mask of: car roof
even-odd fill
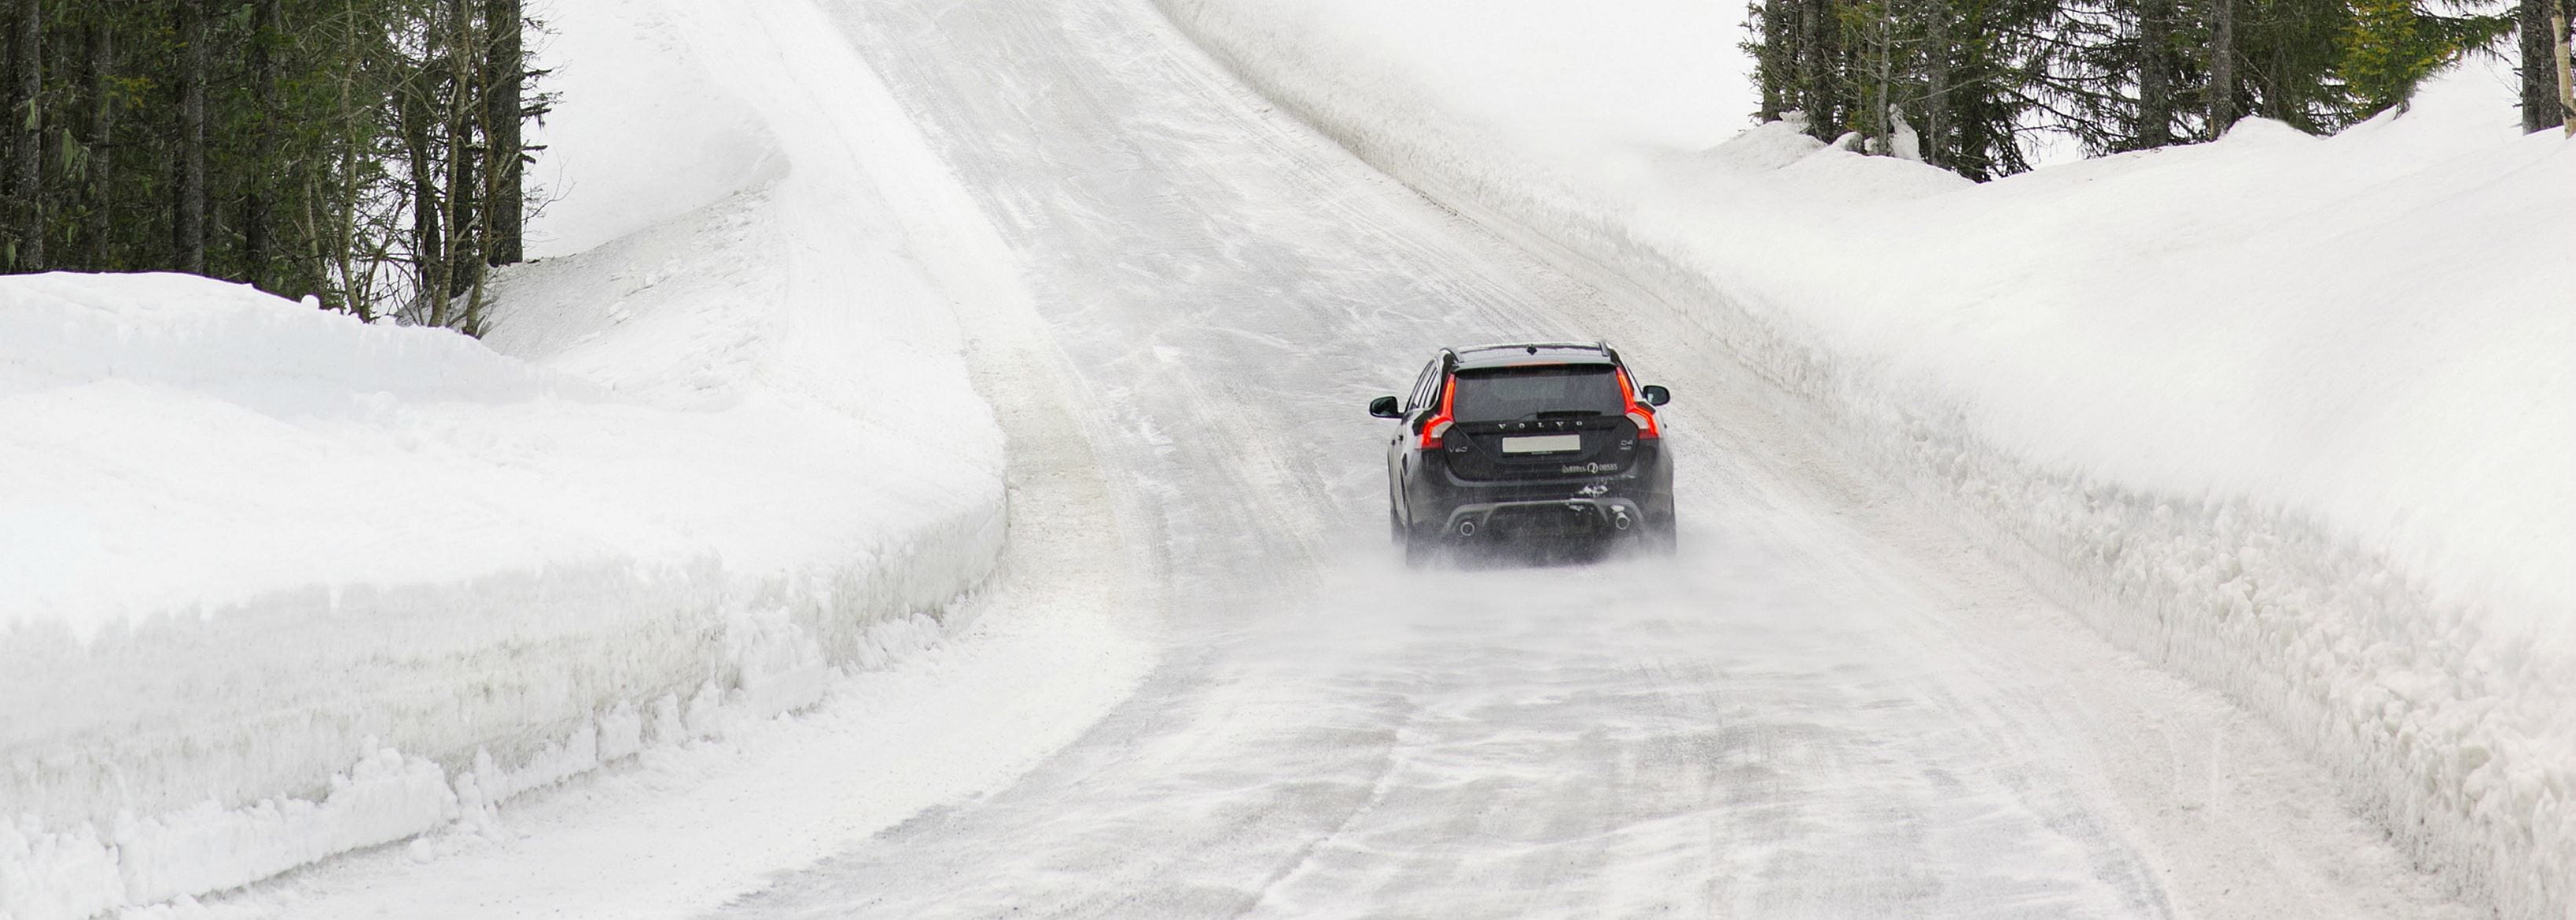
[[[1532,342],[1495,344],[1448,349],[1456,358],[1455,370],[1547,364],[1617,364],[1617,354],[1603,343]]]

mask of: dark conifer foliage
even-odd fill
[[[1869,152],[1913,155],[1981,181],[2026,170],[2038,144],[2069,141],[2096,155],[2213,138],[2244,116],[2262,116],[2311,132],[2329,132],[2404,103],[2424,78],[2466,54],[2490,50],[2511,31],[2515,12],[2496,0],[1759,0],[1748,9],[1763,119],[1800,113],[1811,135]]]
[[[0,0],[7,36],[5,141],[0,148],[0,271],[187,271],[251,283],[287,297],[315,296],[329,308],[479,331],[486,269],[523,259],[525,120],[543,115],[544,103],[522,53],[528,22],[520,0]]]
[[[1815,138],[1831,141],[1845,138],[1873,153],[1915,152],[1924,160],[1981,180],[2028,169],[2022,137],[2042,124],[2037,115],[2054,102],[2041,92],[2051,83],[2048,52],[2060,14],[2056,0],[1769,0],[1750,9],[1756,39],[1747,46],[1755,55],[1766,119],[1798,111]],[[1797,15],[1800,29],[1777,28]]]

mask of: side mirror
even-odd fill
[[[1369,405],[1369,412],[1373,417],[1394,419],[1401,418],[1402,414],[1397,397],[1391,396],[1382,396],[1373,400]]]
[[[1641,388],[1641,396],[1646,403],[1653,406],[1661,406],[1667,404],[1670,400],[1670,393],[1668,389],[1659,385],[1649,385]]]

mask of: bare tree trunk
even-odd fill
[[[1826,84],[1830,70],[1830,51],[1823,37],[1839,25],[1833,22],[1828,0],[1805,0],[1801,5],[1801,26],[1800,57],[1797,69],[1801,108],[1808,119],[1809,133],[1822,139],[1831,139],[1838,133],[1837,116],[1829,97]]]
[[[1893,29],[1894,9],[1892,5],[1882,8],[1877,31],[1877,61],[1872,74],[1875,85],[1869,104],[1873,107],[1865,127],[1870,131],[1873,151],[1881,155],[1894,155],[1891,98],[1894,70],[1892,61],[1894,40]]]
[[[466,303],[463,320],[459,325],[459,330],[470,336],[481,337],[486,329],[485,309],[487,302],[489,271],[486,263],[479,262],[467,267],[471,277],[471,284],[465,293]],[[488,244],[493,235],[496,219],[491,202],[502,171],[487,164],[484,174],[484,206],[478,212],[477,236]]]
[[[480,55],[472,20],[474,0],[447,0],[449,14],[448,55],[450,92],[446,123],[448,165],[446,193],[449,237],[448,251],[452,265],[442,297],[451,300],[470,291],[482,267],[479,247],[473,231],[478,227],[474,197],[479,192],[474,165],[479,82],[474,71]],[[452,323],[457,317],[445,315],[447,304],[442,300],[441,316]]]
[[[1927,95],[1925,103],[1926,124],[1921,137],[1921,149],[1926,163],[1947,168],[1951,163],[1946,131],[1950,126],[1949,97],[1951,89],[1951,60],[1955,52],[1950,43],[1951,8],[1947,0],[1934,0],[1929,9],[1929,53],[1927,57]]]
[[[448,249],[451,265],[447,274],[449,286],[444,295],[452,300],[470,289],[483,268],[479,231],[483,224],[477,199],[483,190],[479,180],[475,155],[470,145],[471,132],[469,127],[462,137],[450,135],[451,160],[447,177]],[[451,126],[451,131],[464,126]]]
[[[434,179],[430,127],[433,75],[423,68],[401,90],[400,118],[409,168],[412,215],[413,255],[421,312],[431,323],[443,318],[441,306],[448,282],[440,204],[441,189]]]
[[[2519,37],[2520,103],[2523,129],[2527,134],[2558,125],[2557,102],[2554,82],[2557,68],[2553,60],[2554,47],[2549,28],[2550,12],[2560,0],[2523,0],[2517,6]]]
[[[203,0],[178,0],[182,92],[179,116],[178,154],[174,230],[175,265],[182,271],[203,274],[206,269],[206,216],[208,197],[206,170],[206,113],[209,30]]]
[[[2174,68],[2171,32],[2172,0],[2144,0],[2140,6],[2139,41],[2139,101],[2136,121],[2132,129],[2133,143],[2140,149],[2161,147],[2173,143],[2172,126],[2175,111],[2172,81]]]
[[[10,128],[13,200],[16,210],[10,229],[17,238],[13,271],[36,271],[45,267],[45,217],[43,205],[42,147],[43,131],[41,122],[43,10],[40,0],[21,0],[17,4],[16,33],[11,65]]]
[[[2561,121],[2567,136],[2576,138],[2576,75],[2571,72],[2571,55],[2569,23],[2565,5],[2563,1],[2552,13],[2549,22],[2554,48],[2554,60]]]
[[[371,323],[378,307],[370,286],[360,277],[356,257],[358,238],[357,214],[363,192],[361,163],[366,138],[372,133],[371,115],[362,114],[356,90],[358,75],[353,69],[338,74],[335,149],[328,155],[336,159],[338,185],[327,199],[332,203],[327,241],[327,255],[323,256],[335,272],[344,308]],[[409,144],[412,106],[410,87],[397,83],[390,90],[396,94],[397,129],[403,131],[407,155],[418,156],[420,146]],[[344,27],[339,37],[343,43],[340,60],[353,63],[359,59],[357,30]],[[326,200],[323,195],[315,194],[313,201]]]
[[[2234,35],[2235,0],[2214,0],[2215,4],[2209,52],[2209,77],[2207,107],[2209,137],[2213,139],[2224,134],[2233,124],[2237,116],[2236,45]]]
[[[285,158],[275,156],[280,139],[276,96],[280,79],[272,45],[283,38],[279,0],[256,0],[253,7],[252,33],[249,49],[259,135],[255,145],[259,158],[281,164]],[[251,170],[243,217],[246,279],[250,284],[289,296],[301,295],[301,291],[280,290],[273,270],[272,233],[273,189],[288,178],[277,174],[276,168]]]
[[[488,152],[486,170],[492,192],[486,196],[489,255],[487,262],[494,267],[524,261],[523,231],[524,203],[523,127],[526,68],[523,51],[521,0],[488,0],[485,17],[491,51],[485,71],[487,108],[484,121]]]
[[[2290,122],[2295,120],[2292,108],[2291,94],[2285,90],[2295,78],[2289,75],[2290,63],[2275,55],[2268,70],[2259,68],[2254,72],[2254,85],[2264,117],[2279,121]]]
[[[118,160],[114,138],[115,105],[110,90],[116,65],[113,53],[113,30],[103,22],[93,26],[88,35],[88,55],[90,62],[92,116],[89,159],[91,198],[95,203],[89,215],[90,269],[100,271],[112,271],[114,220],[112,210],[117,178],[115,170]]]

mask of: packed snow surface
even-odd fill
[[[580,377],[502,355],[461,335],[378,325],[191,276],[56,276],[10,279],[0,337],[6,343],[11,487],[0,615],[29,643],[50,632],[76,645],[129,641],[172,620],[222,621],[224,611],[304,588],[342,590],[451,582],[548,567],[687,566],[703,557],[741,571],[771,571],[863,552],[886,535],[849,519],[895,513],[939,517],[950,493],[991,493],[991,438],[973,444],[985,469],[964,469],[930,444],[902,441],[811,407],[767,392],[745,393],[704,411],[681,411],[614,392],[625,380]],[[712,468],[744,473],[718,484],[706,478]],[[973,421],[976,407],[953,399],[948,408]],[[850,468],[882,470],[882,478],[847,476]]]
[[[1456,4],[1167,0],[1168,10],[1250,80],[1377,165],[1563,262],[1682,304],[1740,360],[1840,418],[1854,445],[2026,561],[2119,642],[2231,693],[2297,735],[2422,856],[2464,870],[2513,914],[2559,916],[2576,899],[2576,597],[2576,476],[2576,387],[2569,386],[2576,299],[2554,273],[2576,228],[2576,147],[2549,133],[2522,138],[2492,66],[2469,66],[2430,83],[2413,106],[2324,139],[2250,119],[2217,142],[2066,165],[1980,186],[1920,165],[1834,150],[1773,123],[1703,148],[1703,132],[1651,96],[1599,92],[1588,124],[1512,108],[1501,91],[1603,66],[1688,81],[1721,46],[1674,55],[1670,35],[1706,33],[1693,16],[1641,2],[1616,15],[1669,17],[1616,38],[1560,28],[1568,9],[1512,17]],[[1460,55],[1458,48],[1526,47],[1517,55]]]
[[[1649,916],[1670,913],[1829,916],[2470,916],[2325,795],[2323,771],[2288,756],[2268,727],[2103,643],[1848,462],[1794,402],[1712,351],[1714,339],[1653,300],[1585,285],[1421,200],[1246,91],[1145,5],[1120,0],[874,0],[678,16],[690,45],[779,107],[874,116],[892,100],[919,128],[866,123],[869,156],[936,159],[989,231],[948,236],[962,262],[1008,262],[1030,296],[960,302],[970,366],[1009,437],[1013,528],[1005,568],[1030,600],[1104,595],[1161,624],[1164,656],[1131,697],[1020,774],[857,836],[838,814],[885,815],[872,790],[912,782],[906,751],[955,751],[960,734],[1007,744],[1031,724],[1010,706],[946,733],[893,726],[883,755],[854,750],[869,718],[826,706],[768,737],[821,736],[782,752],[747,743],[754,776],[717,776],[630,811],[623,775],[506,814],[526,837],[403,864],[371,856],[205,904],[213,917],[441,917],[492,912],[607,917]],[[1384,545],[1386,424],[1360,408],[1404,381],[1436,342],[1609,336],[1648,378],[1681,394],[1665,416],[1682,469],[1683,559],[1411,572]],[[668,880],[733,870],[769,858],[775,870],[713,903]],[[969,680],[1023,686],[978,665],[972,639],[930,653]],[[651,755],[638,787],[666,779]]]

